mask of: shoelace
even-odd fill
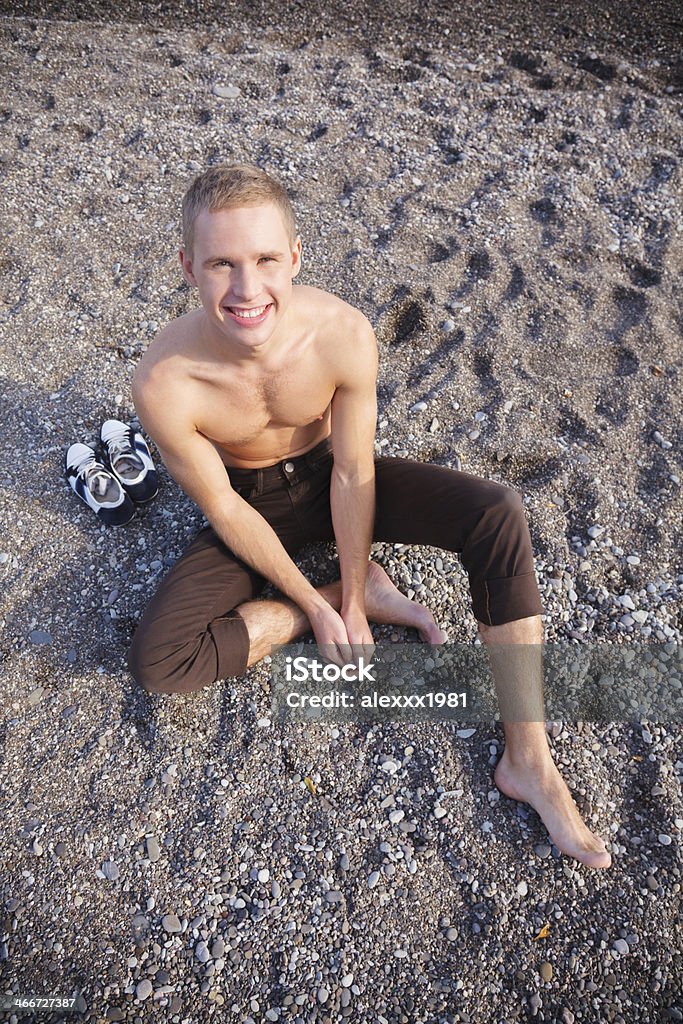
[[[131,448],[128,428],[124,426],[113,428],[111,433],[107,435],[105,442],[112,457],[120,455],[135,455]]]
[[[77,478],[82,479],[86,487],[95,495],[99,497],[103,496],[106,492],[111,481],[111,476],[101,464],[97,462],[96,455],[92,454],[83,458],[82,462],[76,467],[76,472]]]

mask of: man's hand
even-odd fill
[[[345,624],[349,643],[351,647],[354,663],[362,656],[367,663],[373,656],[375,647],[373,637],[365,613],[359,609],[344,611],[342,608],[341,617]]]
[[[365,615],[360,612],[346,612],[344,618],[329,605],[309,614],[312,630],[321,653],[324,658],[340,667],[351,664],[357,665],[360,658],[370,660],[374,652],[374,644],[371,632]]]

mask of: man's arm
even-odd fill
[[[371,324],[358,313],[352,335],[339,350],[342,354],[332,406],[332,432],[334,459],[330,495],[332,520],[339,557],[342,583],[342,599],[341,616],[346,626],[349,642],[355,645],[372,645],[372,635],[366,619],[364,592],[375,512],[374,445],[377,411],[376,387],[377,373],[377,344]]]
[[[187,411],[187,399],[183,403],[172,389],[156,388],[153,381],[142,382],[136,380],[132,388],[137,413],[146,431],[154,440],[169,472],[189,497],[195,501],[221,540],[241,559],[270,581],[300,606],[312,622],[331,611],[330,607],[298,569],[285,550],[275,532],[261,515],[233,490],[222,460],[209,440],[200,434]]]

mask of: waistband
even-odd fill
[[[259,468],[249,469],[236,467],[225,467],[232,485],[237,489],[249,488],[257,489],[260,494],[265,488],[278,484],[284,480],[293,481],[308,469],[314,469],[327,459],[332,451],[332,439],[328,436],[307,452],[301,455],[284,459],[270,466]]]

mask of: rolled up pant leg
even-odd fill
[[[245,622],[234,609],[239,605],[258,596],[266,581],[233,554],[209,527],[201,532],[164,579],[145,610],[134,637],[128,658],[129,669],[138,683],[147,691],[162,693],[183,693],[197,690],[217,679],[242,674],[248,661],[249,637]]]
[[[376,458],[376,512],[374,540],[435,546],[459,553],[468,575],[473,609],[476,619],[486,625],[496,625],[540,614],[543,610],[536,581],[530,537],[521,496],[513,489],[463,472],[400,458]]]

